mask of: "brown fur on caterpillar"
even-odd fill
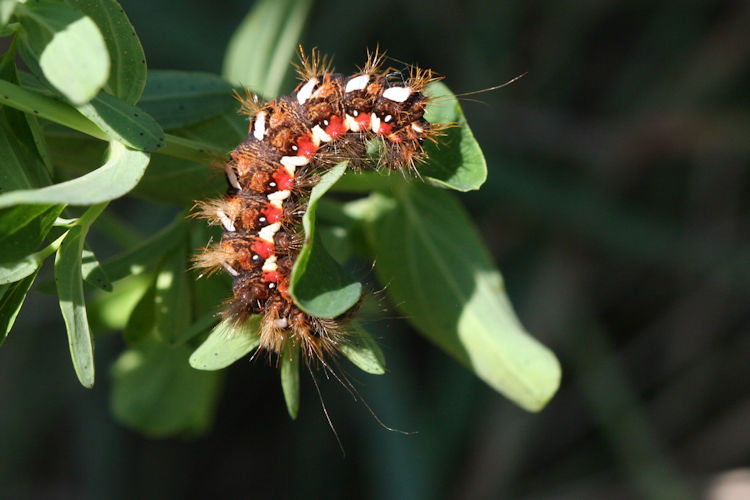
[[[270,352],[280,354],[288,341],[299,346],[306,361],[321,360],[346,340],[346,322],[356,311],[357,305],[337,318],[318,318],[305,313],[297,307],[289,293],[291,272],[304,239],[301,224],[310,192],[322,173],[343,159],[348,159],[352,169],[381,168],[391,171],[416,172],[418,164],[425,159],[423,140],[434,140],[440,126],[428,123],[423,117],[428,100],[423,91],[428,83],[437,80],[429,70],[413,69],[408,76],[383,68],[384,54],[372,53],[360,71],[350,76],[331,72],[330,62],[313,50],[310,59],[300,50],[300,64],[297,68],[301,82],[292,93],[264,104],[250,92],[241,97],[242,111],[251,117],[248,137],[233,150],[225,169],[229,187],[224,198],[197,203],[198,215],[224,228],[221,241],[195,257],[196,267],[213,271],[223,268],[233,277],[233,297],[227,301],[224,317],[240,322],[255,314],[261,314],[260,346]],[[366,159],[366,143],[374,139],[380,140],[381,154],[376,166]]]

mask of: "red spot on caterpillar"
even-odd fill
[[[279,278],[278,272],[276,271],[264,271],[263,274],[263,281],[266,282],[278,282]]]
[[[264,259],[266,259],[273,254],[274,248],[274,244],[260,238],[256,238],[251,247],[252,251],[257,254]]]
[[[360,113],[355,119],[361,130],[365,130],[369,128],[370,127],[370,123],[371,117],[370,113]]]
[[[294,184],[294,179],[288,172],[285,167],[281,167],[273,174],[273,178],[277,185],[278,190],[283,191],[287,190],[291,190]],[[269,222],[275,222],[271,221],[269,217]]]
[[[268,224],[272,224],[281,220],[283,215],[283,210],[275,205],[269,203],[267,206],[262,209],[262,214],[266,217]],[[265,241],[264,239],[259,241]],[[285,187],[281,189],[286,189]]]
[[[337,115],[334,115],[329,118],[329,123],[325,130],[325,131],[331,138],[335,138],[347,132],[347,128],[342,117]]]
[[[378,131],[379,134],[384,135],[388,135],[392,133],[393,128],[391,124],[381,121]]]
[[[297,141],[298,154],[305,157],[310,158],[314,155],[318,148],[313,144],[312,135],[308,133],[308,134],[301,135]]]

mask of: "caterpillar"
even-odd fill
[[[300,82],[293,92],[265,104],[249,91],[239,97],[243,112],[251,118],[247,137],[232,152],[224,167],[228,188],[223,198],[197,202],[197,215],[212,224],[222,226],[224,232],[219,242],[209,246],[195,257],[195,266],[208,272],[224,269],[233,278],[233,294],[222,314],[225,319],[244,322],[252,315],[260,314],[260,347],[271,353],[280,354],[288,342],[298,345],[307,360],[322,360],[346,340],[346,322],[355,314],[358,304],[336,318],[320,318],[307,314],[296,305],[289,292],[290,275],[304,239],[300,225],[311,190],[325,170],[345,159],[353,170],[376,169],[416,173],[419,164],[425,160],[424,140],[434,140],[442,124],[429,124],[423,117],[429,98],[423,93],[427,84],[438,79],[431,71],[412,67],[407,74],[384,67],[384,53],[370,53],[364,66],[351,76],[332,72],[330,61],[314,49],[308,59],[300,47],[300,63],[296,66]],[[374,163],[368,159],[368,144],[374,140],[379,141],[380,158]]]

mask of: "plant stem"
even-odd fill
[[[5,80],[0,80],[0,104],[9,106],[29,114],[43,118],[105,141],[113,140],[95,124],[85,117],[74,108],[65,103],[55,99],[24,88]],[[165,134],[165,146],[155,152],[175,157],[203,163],[211,163],[225,156],[225,152],[195,141],[170,134]]]

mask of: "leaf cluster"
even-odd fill
[[[256,320],[241,326],[217,322],[217,312],[230,289],[226,276],[199,277],[190,269],[190,255],[217,234],[184,216],[193,201],[223,191],[223,179],[209,169],[247,135],[247,124],[237,113],[231,90],[247,84],[265,96],[279,95],[310,7],[310,1],[258,1],[229,44],[223,77],[203,73],[147,70],[142,47],[126,15],[115,0],[16,1],[0,2],[0,35],[13,38],[0,63],[0,344],[6,338],[45,261],[54,255],[54,284],[39,285],[57,293],[77,377],[86,388],[95,384],[94,331],[122,330],[128,346],[113,367],[112,410],[120,420],[151,435],[201,431],[209,425],[220,379],[218,371],[258,347]],[[428,121],[455,124],[429,153],[429,163],[420,168],[421,180],[377,173],[346,173],[346,162],[331,168],[313,190],[303,223],[306,239],[293,272],[290,290],[300,308],[319,317],[336,317],[358,301],[363,287],[339,265],[354,258],[374,261],[376,274],[395,304],[418,331],[473,370],[480,378],[527,410],[539,410],[558,388],[560,370],[554,355],[522,329],[504,293],[502,280],[471,221],[449,190],[477,190],[487,177],[486,163],[454,96],[440,83],[432,85]],[[183,210],[171,224],[151,236],[140,236],[107,211],[108,202],[126,195],[175,206]],[[344,356],[368,373],[385,373],[385,360],[376,343],[359,324],[352,324],[351,343],[340,347]],[[290,415],[296,416],[299,406],[299,353],[289,352],[280,355],[282,385]],[[93,228],[122,242],[122,251],[101,262],[86,241]],[[353,201],[341,202],[323,194],[329,191],[357,194]],[[30,71],[17,68],[17,56]]]

